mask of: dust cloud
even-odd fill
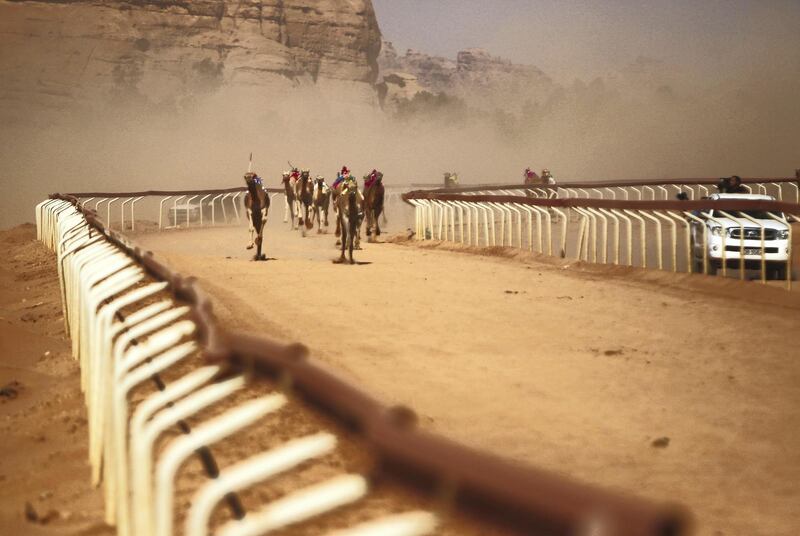
[[[353,98],[348,90],[301,86],[287,94],[274,95],[253,89],[226,87],[188,99],[160,105],[122,98],[108,103],[79,103],[55,110],[24,102],[15,112],[19,120],[0,124],[0,182],[2,186],[1,229],[33,218],[33,206],[51,192],[229,187],[239,185],[251,151],[258,171],[269,186],[279,186],[281,172],[291,163],[331,179],[344,163],[360,176],[375,167],[384,171],[388,185],[440,182],[443,171],[458,170],[462,183],[517,182],[526,166],[551,168],[557,179],[652,179],[680,176],[789,176],[800,163],[800,142],[796,131],[800,118],[797,96],[799,69],[762,67],[713,85],[702,85],[659,62],[641,58],[615,77],[554,87],[547,96],[505,103],[504,109],[486,110],[452,97],[440,105],[410,106],[402,114],[395,109]]]

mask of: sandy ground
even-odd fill
[[[35,240],[35,227],[28,225],[0,232],[0,246],[4,253],[0,259],[0,439],[0,535],[110,535],[115,532],[102,523],[102,499],[89,485],[89,469],[87,461],[87,431],[83,397],[80,392],[78,364],[71,358],[68,342],[64,337],[59,287],[54,256]]]
[[[407,403],[419,412],[423,426],[471,445],[592,482],[658,499],[681,501],[695,511],[700,535],[791,535],[800,527],[800,454],[796,448],[800,439],[800,365],[797,361],[800,297],[780,289],[716,278],[576,265],[566,267],[501,251],[482,256],[404,244],[365,244],[357,266],[331,264],[336,255],[332,235],[301,237],[276,220],[270,222],[266,262],[250,263],[243,227],[142,234],[136,239],[180,270],[197,276],[216,301],[216,312],[224,324],[310,345],[315,356],[333,365],[387,401]]]
[[[800,294],[730,280],[574,264],[568,267],[507,251],[447,251],[445,245],[364,244],[359,266],[332,265],[336,253],[331,235],[301,237],[274,220],[270,225],[267,263],[249,262],[244,228],[227,228],[145,234],[135,237],[184,272],[197,275],[215,299],[217,315],[229,326],[308,343],[315,354],[389,402],[403,402],[417,409],[424,427],[481,448],[596,483],[658,499],[679,500],[693,508],[702,535],[780,535],[797,533],[800,466],[797,406],[800,366],[795,362]],[[54,259],[35,239],[32,225],[0,232],[0,244],[7,253],[0,261],[0,510],[0,534],[113,534],[102,522],[102,501],[88,484],[85,418],[77,371],[64,338]],[[274,425],[263,426],[214,449],[221,467],[275,444],[282,436],[331,428],[343,444],[338,455],[272,487],[256,489],[242,497],[250,511],[281,492],[342,469],[358,470],[368,463],[352,438],[298,406]],[[366,504],[345,512],[344,519],[361,519],[423,505],[397,489],[379,489]],[[186,467],[179,486],[179,501],[188,501],[192,489],[204,479],[197,463]],[[486,534],[490,531],[452,519],[443,528],[444,534]],[[341,516],[290,533],[312,534],[343,522]],[[265,386],[254,386],[241,394],[242,399],[263,395]]]
[[[91,489],[87,459],[87,426],[78,366],[63,335],[63,318],[54,256],[35,240],[35,227],[27,225],[0,232],[0,245],[7,254],[0,259],[0,444],[0,535],[104,536],[116,533],[104,523],[101,492]],[[210,449],[220,469],[305,435],[326,431],[337,436],[337,448],[334,452],[269,481],[252,487],[238,496],[247,512],[256,512],[273,500],[298,489],[347,472],[372,476],[375,462],[365,444],[357,436],[289,394],[289,404],[250,427],[212,445]],[[388,514],[435,507],[437,503],[384,479],[375,483],[367,497],[355,504],[279,533],[296,536],[316,535]],[[176,491],[176,534],[182,533],[182,522],[195,491],[208,480],[197,458],[192,458],[179,472]],[[266,379],[251,382],[237,394],[187,420],[191,428],[246,401],[271,394],[277,387]],[[505,535],[465,516],[448,516],[440,525],[439,535],[454,536]],[[166,385],[205,363],[198,354],[159,375]],[[136,404],[157,389],[149,382],[135,389],[132,398]],[[218,525],[232,518],[225,505],[220,505],[213,516]],[[162,451],[178,431],[173,429],[158,444]]]

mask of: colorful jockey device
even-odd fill
[[[291,171],[290,179],[298,180],[300,177],[300,171],[298,168],[294,167]]]
[[[378,176],[378,171],[374,168],[371,173],[366,177],[364,186],[365,190],[371,188],[376,181]]]
[[[350,175],[350,170],[346,167],[348,166],[343,166],[341,172],[337,173],[337,177],[332,186],[333,189],[337,188],[339,184],[343,181]]]

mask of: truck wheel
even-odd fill
[[[697,257],[693,257],[692,262],[693,272],[699,274],[703,274],[703,262],[702,258],[700,259],[695,258]]]

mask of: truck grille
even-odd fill
[[[761,240],[761,228],[744,227],[745,240]],[[764,229],[764,236],[765,240],[775,240],[777,237],[777,229]],[[741,236],[741,228],[737,227],[730,228],[730,237],[739,239]]]

